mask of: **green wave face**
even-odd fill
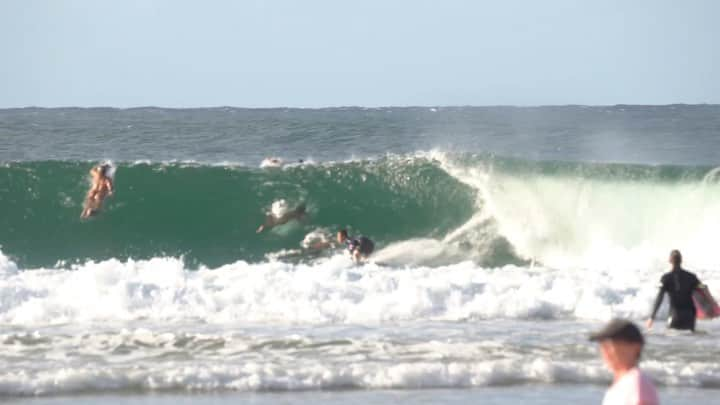
[[[305,234],[319,227],[332,231],[339,227],[349,227],[352,233],[368,235],[381,245],[408,238],[441,236],[464,222],[475,210],[476,196],[475,191],[453,178],[428,159],[387,158],[382,160],[292,167],[281,169],[253,169],[238,167],[172,164],[120,164],[115,177],[116,194],[107,199],[103,212],[90,220],[79,219],[85,194],[89,185],[87,174],[93,163],[52,161],[11,163],[0,168],[0,243],[4,252],[26,267],[50,266],[59,261],[73,262],[91,260],[184,256],[190,263],[215,266],[238,260],[259,261],[267,254],[284,249],[297,249]],[[305,202],[310,214],[305,222],[285,225],[259,235],[255,233],[272,201],[286,199],[290,206]]]

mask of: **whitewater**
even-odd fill
[[[586,335],[611,317],[627,317],[641,324],[647,317],[671,248],[683,250],[687,268],[695,272],[715,296],[720,296],[720,261],[714,245],[720,220],[719,175],[713,160],[653,163],[561,159],[563,151],[540,160],[497,153],[509,140],[493,144],[491,136],[479,152],[435,148],[385,151],[333,160],[308,154],[284,156],[284,164],[263,165],[263,154],[255,154],[251,165],[210,153],[193,156],[190,150],[168,159],[128,158],[121,153],[58,159],[52,152],[32,159],[5,159],[0,167],[0,362],[0,398],[58,398],[79,395],[119,395],[112,400],[120,404],[127,395],[152,396],[158,404],[182,394],[263,395],[220,398],[277,402],[279,393],[291,392],[316,403],[339,403],[347,391],[360,392],[350,399],[391,403],[422,388],[441,398],[458,389],[476,389],[460,399],[498,396],[498,404],[538,393],[561,402],[598,399],[611,378]],[[698,335],[667,331],[660,320],[648,335],[643,367],[659,386],[665,403],[681,403],[690,396],[709,404],[720,386],[720,322],[700,321]],[[89,168],[108,158],[117,166],[116,191],[100,217],[85,222],[78,220]],[[330,239],[339,227],[374,238],[378,249],[368,262],[357,265],[341,250],[312,250],[313,241]],[[307,203],[309,217],[256,235],[255,230],[267,212],[286,210]],[[338,111],[361,121],[374,113],[386,120],[387,111]],[[567,114],[589,114],[569,106]],[[22,110],[12,117],[18,121],[28,113]],[[552,143],[551,133],[539,139]],[[668,315],[665,303],[659,317]]]
[[[609,377],[597,358],[596,348],[586,342],[586,333],[601,321],[617,315],[643,320],[654,295],[657,272],[639,272],[619,275],[609,271],[588,272],[509,266],[485,270],[470,262],[438,267],[387,268],[371,264],[356,267],[340,255],[308,265],[277,262],[256,264],[238,262],[212,269],[187,270],[180,259],[159,258],[143,261],[85,263],[68,269],[19,269],[3,255],[1,285],[2,360],[7,366],[0,374],[2,395],[42,395],[118,391],[273,391],[350,388],[454,388],[534,383],[557,384],[605,384]],[[693,338],[693,350],[680,358],[646,361],[645,367],[662,386],[720,387],[716,335],[720,330],[715,324],[701,327],[709,334]],[[648,337],[652,343],[646,355],[649,360],[688,336],[657,330]],[[720,285],[720,279],[708,272],[698,275],[711,285]]]

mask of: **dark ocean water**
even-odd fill
[[[528,159],[626,162],[656,164],[713,164],[720,161],[720,105],[672,105],[668,106],[628,106],[594,107],[577,106],[516,108],[512,107],[364,108],[298,109],[239,109],[235,108],[179,109],[142,108],[128,109],[95,108],[89,109],[18,109],[0,110],[0,161],[75,160],[94,160],[109,158],[121,161],[150,160],[154,162],[178,159],[205,162],[240,162],[253,166],[266,156],[281,156],[287,159],[313,158],[319,161],[342,160],[352,157],[375,157],[390,152],[400,154],[437,148],[448,151],[485,152]]]

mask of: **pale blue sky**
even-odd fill
[[[310,107],[352,105],[500,105],[720,103],[720,1],[706,0],[549,0],[545,1],[417,0],[234,0],[183,1],[179,0],[0,0],[0,107],[41,106],[147,106],[189,107],[227,105],[245,107],[278,106]]]

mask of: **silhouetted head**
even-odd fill
[[[338,243],[344,243],[347,238],[348,238],[348,234],[346,229],[342,229],[338,231],[337,235],[337,239]]]
[[[108,176],[109,168],[110,170],[110,165],[107,164],[104,164],[93,167],[90,172],[93,177],[96,177],[103,178]]]
[[[109,170],[111,166],[108,164],[103,164],[99,166],[99,171],[102,176],[105,177],[108,175]]]
[[[680,251],[678,250],[672,250],[670,253],[669,259],[669,263],[674,267],[672,268],[680,268],[682,263],[682,255]]]

